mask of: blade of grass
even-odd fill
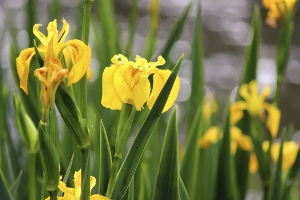
[[[6,200],[13,200],[12,195],[11,195],[7,181],[4,176],[0,167],[0,190],[1,198],[5,199]]]
[[[157,199],[172,200],[179,199],[179,185],[178,162],[178,143],[177,139],[178,133],[178,123],[176,117],[176,112],[177,108],[175,107],[173,110],[169,119],[168,125],[164,141],[162,154],[160,161],[159,170],[154,190],[153,200]]]

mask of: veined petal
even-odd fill
[[[153,106],[157,98],[166,82],[172,72],[169,70],[163,70],[157,69],[154,74],[153,77],[153,85],[151,94],[148,101],[147,102],[148,107],[151,109]],[[180,80],[178,76],[177,76],[174,83],[171,91],[168,98],[164,108],[162,112],[166,112],[169,108],[171,108],[175,101],[178,95],[180,87]]]
[[[64,43],[67,36],[69,32],[69,27],[70,27],[66,20],[64,19],[62,20],[63,24],[63,27],[58,36],[57,41],[59,43]]]
[[[27,48],[22,51],[19,56],[16,60],[17,68],[17,72],[20,79],[20,88],[22,88],[27,95],[28,93],[28,87],[27,89],[28,81],[28,76],[29,72],[30,62],[33,56],[34,54],[35,56],[35,52],[34,48]]]
[[[72,58],[73,66],[70,72],[68,79],[68,86],[71,84],[78,82],[85,74],[90,64],[91,56],[91,52],[90,48],[81,41],[79,40],[69,40],[66,44],[66,46],[69,46],[73,48],[72,51]]]
[[[266,125],[269,130],[272,137],[273,138],[275,138],[277,135],[280,122],[280,119],[281,115],[280,111],[277,107],[267,103],[265,103],[265,109],[268,111],[268,115]]]
[[[122,106],[122,102],[118,96],[115,90],[115,88],[113,84],[113,78],[115,73],[118,68],[117,66],[113,65],[109,67],[107,67],[105,68],[102,76],[102,96],[101,103],[104,107],[109,108],[115,110],[115,109],[120,110],[121,110]]]
[[[114,77],[113,78],[113,84],[116,92],[121,101],[130,104],[135,105],[136,109],[136,110],[140,111],[145,103],[149,97],[150,91],[150,83],[148,79],[148,74],[147,74],[143,72],[138,69],[135,69],[132,62],[130,62],[126,65],[124,65],[119,68],[115,73]]]
[[[47,47],[48,43],[47,37],[41,32],[40,32],[38,28],[40,28],[38,27],[43,25],[39,24],[35,24],[33,27],[33,32],[34,34],[39,40],[44,47]]]

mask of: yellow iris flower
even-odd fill
[[[157,62],[149,62],[145,59],[137,55],[135,61],[129,61],[126,57],[121,54],[117,54],[111,59],[112,63],[111,67],[106,67],[103,73],[102,88],[103,93],[101,102],[104,107],[114,110],[121,110],[123,101],[125,103],[135,105],[136,110],[140,111],[145,103],[146,101],[148,106],[151,110],[159,94],[171,73],[171,70],[163,70],[156,68],[157,66],[164,65],[165,61],[162,56],[159,56]],[[167,111],[174,103],[178,94],[180,86],[180,78],[177,76],[164,108],[163,112]],[[148,78],[150,74],[153,74],[153,79],[152,92],[150,82]]]
[[[58,200],[80,200],[81,190],[81,170],[78,170],[80,171],[74,173],[74,188],[71,188],[67,187],[65,183],[61,181],[60,181],[58,186],[60,190],[64,193],[64,196],[62,197],[58,197]],[[90,196],[90,200],[108,200],[110,199],[106,197],[98,194],[95,194]],[[90,192],[92,189],[96,184],[96,178],[92,176],[90,176]],[[45,200],[50,200],[50,197],[49,197]]]
[[[298,0],[263,0],[263,6],[269,10],[267,15],[266,22],[268,25],[274,28],[278,27],[277,26],[277,22],[278,20],[282,20],[285,15],[292,13],[292,12],[297,1]]]
[[[293,141],[287,141],[283,143],[282,156],[282,170],[285,171],[290,169],[293,165],[296,159],[299,148],[299,144]],[[270,151],[270,155],[274,163],[275,161],[275,164],[278,160],[280,148],[280,144],[281,143],[277,142],[271,145]],[[252,174],[256,172],[259,166],[255,153],[252,153],[250,159],[249,166],[249,170]],[[269,148],[269,141],[265,141],[263,144],[263,151],[267,152]]]
[[[253,150],[253,146],[251,138],[247,135],[242,133],[240,129],[235,126],[231,126],[230,130],[231,144],[231,153],[235,155],[237,147],[241,149],[249,152]],[[212,144],[216,143],[222,136],[223,135],[221,130],[216,126],[212,126],[205,132],[202,138],[201,137],[198,143],[201,149],[205,149],[209,147],[211,143]]]
[[[58,59],[60,54],[68,47],[70,52],[73,65],[71,70],[69,71],[68,80],[68,85],[75,83],[83,77],[87,71],[91,58],[91,52],[90,48],[81,41],[76,39],[70,40],[65,42],[67,36],[69,32],[69,25],[66,20],[63,19],[63,26],[62,30],[58,33],[56,20],[49,23],[47,29],[49,34],[46,36],[37,29],[42,25],[40,24],[35,24],[33,27],[33,31],[34,35],[38,38],[41,43],[38,48],[38,50],[45,58],[50,44],[52,46],[51,51],[51,57]],[[20,79],[20,86],[27,95],[28,93],[28,88],[27,88],[30,63],[32,58],[35,54],[34,47],[30,48],[24,49],[16,60],[17,65],[17,69],[18,75]]]
[[[268,113],[267,122],[266,120],[266,125],[269,130],[272,137],[275,138],[277,135],[280,119],[280,111],[277,107],[265,102],[265,100],[270,94],[270,89],[267,85],[259,95],[258,92],[258,87],[256,81],[252,81],[248,84],[244,84],[240,87],[239,91],[240,95],[244,98],[244,101],[238,101],[233,104],[231,109],[232,113],[232,123],[234,123],[240,119],[243,115],[243,110],[247,110],[250,115],[253,116],[258,116],[262,119],[266,118],[265,117],[265,113],[263,112],[267,111]]]

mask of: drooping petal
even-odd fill
[[[171,71],[169,70],[163,70],[157,69],[154,74],[153,77],[153,85],[151,94],[148,101],[147,102],[148,107],[151,109],[153,106],[157,98],[166,82],[169,77],[171,73]],[[177,76],[174,83],[171,91],[168,98],[164,108],[163,111],[164,112],[171,108],[175,101],[178,95],[180,87],[180,80],[178,76]]]
[[[148,74],[145,73],[139,70],[134,68],[132,63],[130,62],[129,61],[128,65],[124,65],[119,68],[115,73],[114,77],[113,78],[113,84],[116,92],[121,101],[130,104],[135,105],[136,109],[136,110],[140,111],[147,100],[148,100],[150,92],[150,83],[148,79]]]
[[[76,39],[72,40],[69,40],[66,44],[66,46],[68,46],[72,47],[72,58],[73,66],[70,72],[68,79],[68,86],[71,84],[78,82],[85,74],[90,64],[91,56],[91,52],[90,48],[81,41],[79,40],[74,40]]]
[[[280,122],[280,119],[281,115],[280,111],[277,107],[267,103],[265,103],[265,107],[268,112],[268,115],[266,125],[269,130],[272,137],[273,138],[275,138],[277,135]]]
[[[113,110],[121,110],[122,106],[122,102],[118,96],[115,90],[115,88],[113,84],[113,78],[116,71],[118,69],[117,66],[113,65],[109,67],[107,67],[105,68],[102,76],[102,96],[101,103],[104,107],[109,108]]]
[[[19,56],[16,60],[17,68],[17,72],[20,79],[20,88],[22,88],[27,95],[28,93],[28,87],[27,89],[28,81],[28,76],[29,72],[30,62],[33,56],[34,54],[35,56],[35,52],[34,48],[27,48],[22,51]]]

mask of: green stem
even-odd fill
[[[106,194],[107,197],[110,198],[112,194],[113,189],[115,184],[117,174],[119,169],[120,163],[122,159],[122,156],[120,156],[116,154],[115,154],[113,159],[113,163],[109,179],[109,182]]]
[[[50,200],[57,200],[57,190],[55,191],[49,191]]]
[[[82,173],[81,178],[82,187],[81,196],[81,200],[89,200],[90,198],[90,147],[83,149],[81,149],[81,169]]]
[[[28,167],[28,181],[29,187],[28,185],[29,191],[29,199],[37,199],[36,196],[36,153],[31,153],[29,154]]]
[[[90,18],[91,12],[91,4],[92,4],[94,0],[84,0],[83,20],[82,29],[82,41],[86,44],[88,45],[89,35]],[[87,115],[87,78],[86,73],[85,75],[79,82],[80,98],[79,105],[81,113],[84,119],[86,119]]]

